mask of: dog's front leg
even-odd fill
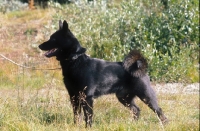
[[[86,96],[86,98],[82,101],[82,105],[84,113],[85,120],[86,124],[86,127],[90,126],[91,128],[92,124],[93,110],[93,96]]]
[[[75,96],[71,97],[71,103],[73,108],[74,118],[74,124],[80,123],[80,118],[81,120],[80,116],[81,118],[81,105],[79,96],[73,95]]]

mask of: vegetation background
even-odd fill
[[[91,56],[112,61],[122,61],[125,55],[132,49],[140,49],[149,61],[149,73],[152,83],[156,88],[158,83],[164,87],[165,83],[182,83],[174,88],[169,85],[169,92],[158,91],[159,103],[164,110],[171,121],[168,125],[163,126],[149,109],[139,101],[137,102],[142,110],[141,118],[138,122],[133,121],[129,111],[119,104],[113,95],[105,96],[95,101],[95,107],[94,126],[90,130],[155,130],[199,130],[199,106],[198,89],[195,88],[196,93],[193,92],[193,86],[186,85],[199,82],[199,0],[186,0],[182,1],[174,0],[169,0],[165,5],[166,0],[155,0],[151,1],[139,0],[124,1],[120,0],[70,1],[57,1],[35,1],[35,5],[36,9],[32,10],[28,9],[27,1],[13,0],[0,0],[0,54],[7,57],[20,64],[35,68],[29,69],[15,65],[4,58],[0,56],[0,130],[18,130],[22,131],[33,130],[86,130],[82,121],[77,127],[73,125],[73,116],[67,93],[62,82],[62,75],[60,70],[33,70],[37,68],[43,69],[60,67],[58,62],[54,59],[48,59],[43,56],[43,52],[38,49],[38,45],[47,40],[52,33],[58,29],[58,20],[67,20],[72,31],[82,44],[82,46],[87,48],[87,54]]]

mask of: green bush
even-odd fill
[[[18,0],[0,0],[0,12],[4,13],[12,11],[21,10],[28,8],[28,4],[27,3],[23,3]]]
[[[67,20],[72,31],[80,41],[82,45],[88,49],[87,53],[94,57],[102,58],[107,60],[116,61],[122,61],[125,55],[132,49],[138,49],[142,51],[149,61],[149,73],[152,81],[163,82],[198,82],[198,54],[199,34],[198,7],[199,3],[197,0],[189,1],[190,0],[180,1],[174,0],[168,1],[168,7],[164,8],[162,3],[158,0],[151,2],[135,0],[136,1],[123,2],[117,6],[112,3],[106,4],[107,7],[103,6],[101,1],[97,1],[96,5],[85,3],[80,6],[73,4],[64,6],[61,8],[57,8],[57,13],[53,18],[53,24],[57,26],[59,19],[65,19]]]

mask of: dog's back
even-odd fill
[[[122,62],[110,62],[99,59],[93,58],[88,57],[87,55],[83,55],[74,61],[61,62],[65,83],[71,85],[69,86],[77,87],[72,90],[76,90],[76,92],[82,91],[89,92],[89,94],[96,98],[97,97],[103,94],[106,94],[115,93],[119,87],[126,86],[123,84],[127,81],[124,80],[130,79],[131,75],[130,75],[125,71],[123,67]]]

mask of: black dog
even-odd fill
[[[91,126],[92,122],[93,110],[93,99],[101,95],[113,93],[116,93],[116,96],[121,103],[132,111],[135,119],[138,119],[140,112],[140,110],[134,102],[134,98],[137,96],[153,110],[158,116],[163,123],[167,121],[167,119],[163,113],[161,108],[157,105],[157,99],[155,93],[151,87],[149,78],[146,72],[147,68],[147,63],[145,58],[141,55],[139,51],[134,50],[130,52],[123,62],[109,62],[99,59],[91,58],[85,54],[86,49],[82,47],[77,39],[69,29],[66,21],[63,22],[59,21],[59,25],[60,29],[51,35],[50,39],[39,46],[40,49],[46,51],[45,56],[50,57],[56,56],[57,60],[60,61],[64,78],[64,82],[70,96],[71,103],[73,107],[74,117],[74,122],[76,123],[81,112],[81,108],[83,108],[85,118],[86,126]]]

